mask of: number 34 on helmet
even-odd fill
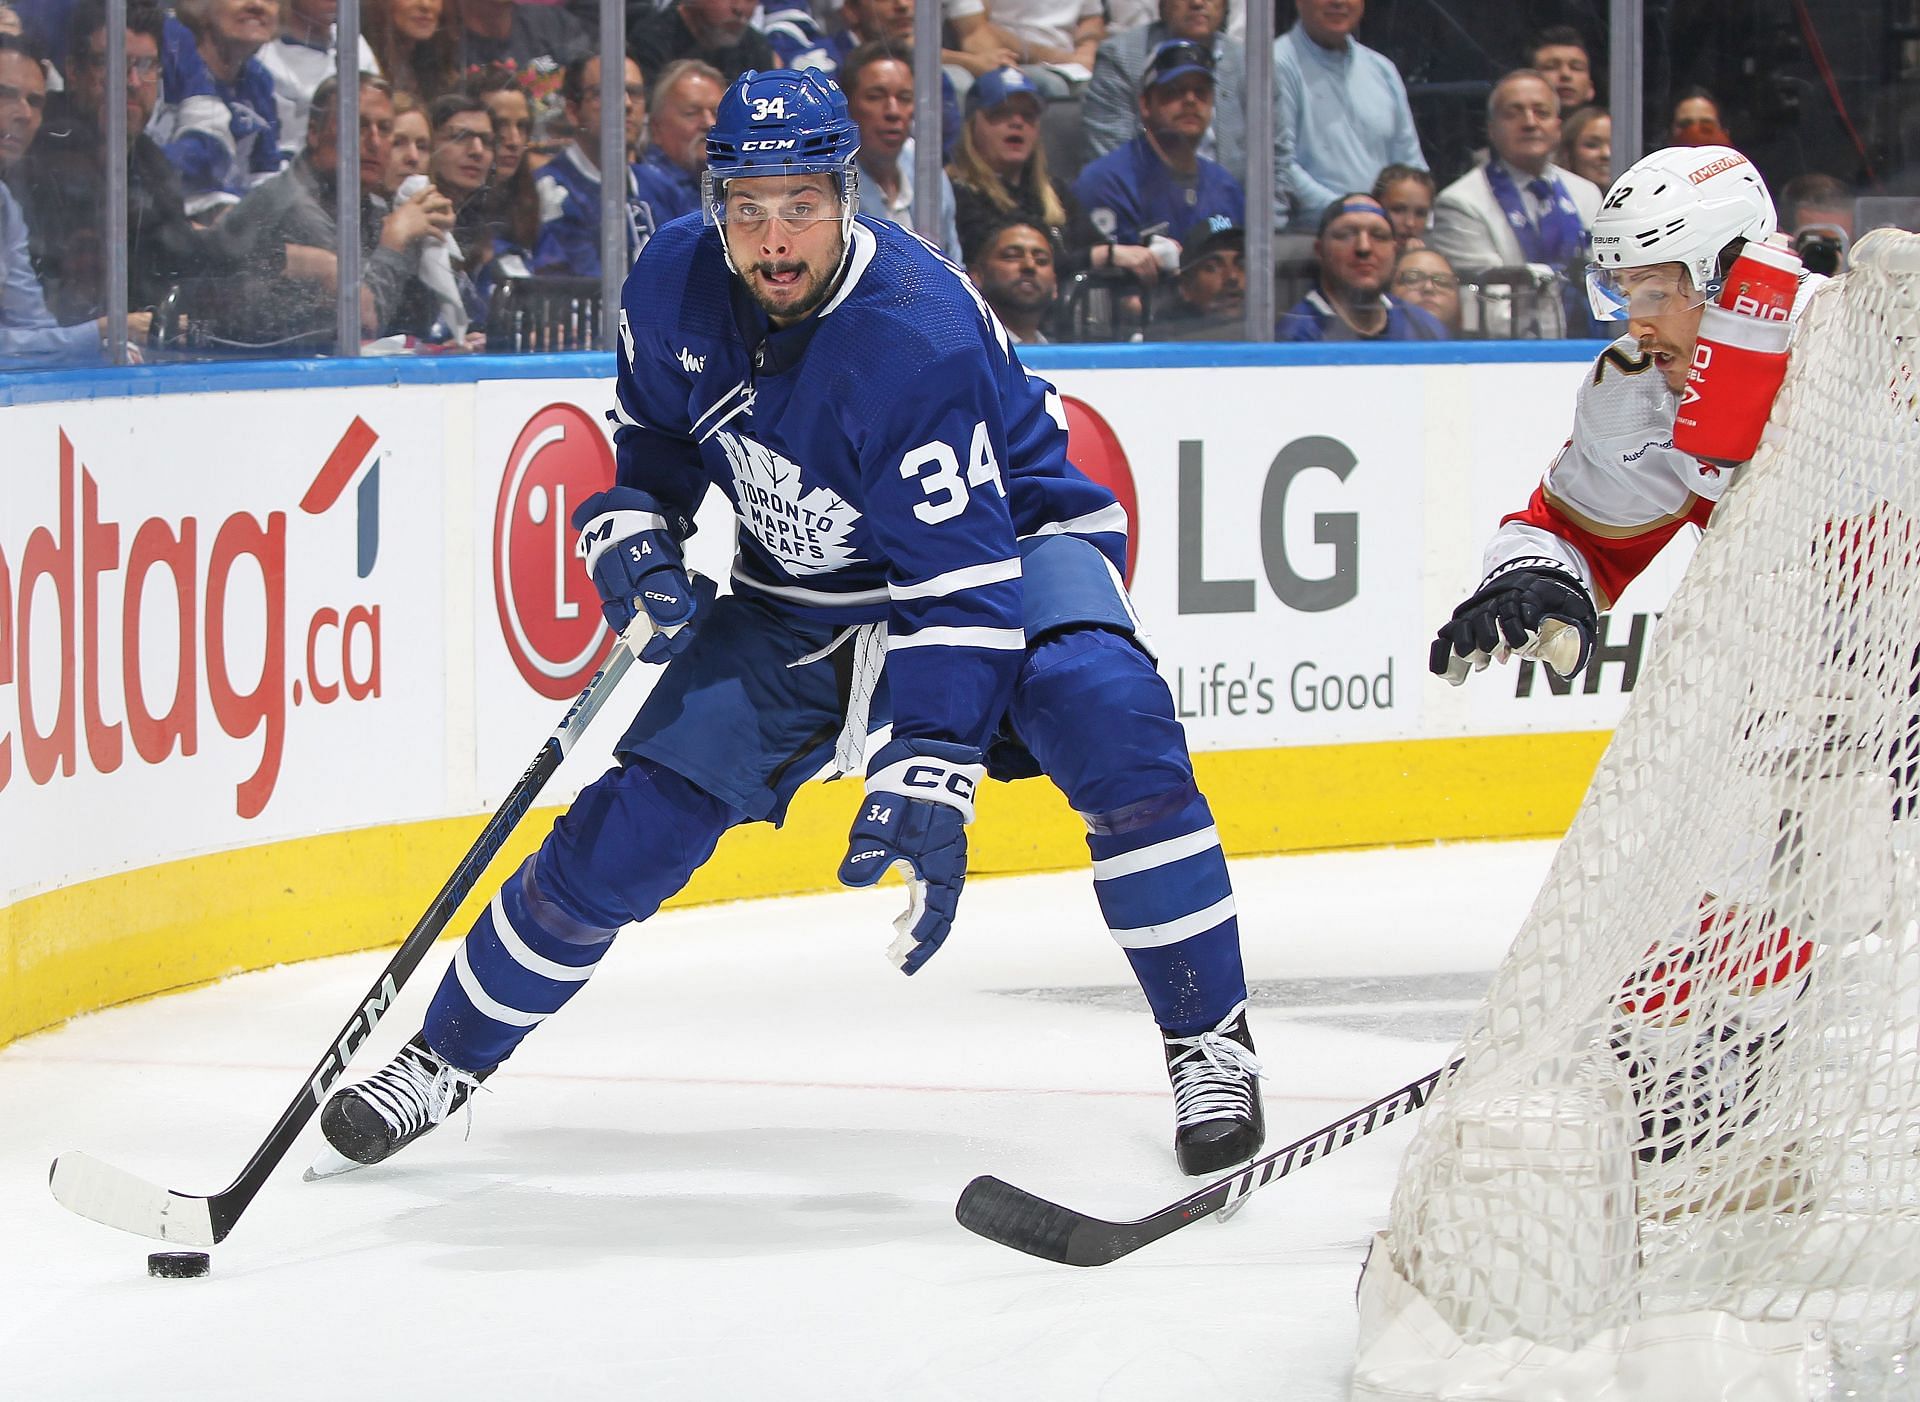
[[[848,237],[858,202],[856,154],[859,148],[859,129],[849,115],[845,97],[835,85],[808,70],[748,71],[742,74],[724,94],[706,140],[707,168],[703,177],[703,208],[707,222],[718,225],[741,220],[740,200],[729,201],[727,186],[735,180],[796,176],[785,185],[756,185],[749,212],[756,217],[778,217],[789,223],[829,218],[841,221],[843,238]],[[807,175],[828,175],[838,199],[833,203],[782,198],[783,190],[797,193],[818,188],[817,182],[797,180]]]

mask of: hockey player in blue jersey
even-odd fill
[[[646,919],[706,861],[729,826],[782,819],[798,786],[825,773],[865,773],[840,880],[860,887],[899,867],[911,893],[890,955],[912,975],[948,938],[967,869],[967,830],[981,778],[1050,777],[1086,822],[1097,900],[1161,1027],[1175,1100],[1177,1161],[1188,1174],[1216,1174],[1256,1153],[1264,1134],[1232,893],[1222,851],[1165,684],[1153,668],[1119,579],[1128,522],[1113,496],[1068,463],[1064,413],[1055,390],[1023,369],[1001,325],[956,267],[896,225],[857,217],[857,133],[840,92],[808,71],[744,74],[726,94],[709,136],[703,214],[666,223],[648,244],[626,282],[619,329],[615,485],[579,506],[580,553],[618,630],[643,609],[657,630],[641,656],[667,665],[617,748],[619,764],[581,792],[537,852],[508,880],[461,945],[416,1037],[387,1068],[330,1099],[321,1121],[330,1144],[350,1162],[377,1163],[438,1123],[582,985],[625,924]],[[740,521],[730,595],[717,599],[690,586],[681,552],[702,497],[718,487]]]

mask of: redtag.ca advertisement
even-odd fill
[[[8,408],[5,506],[0,515],[0,831],[0,886],[14,896],[169,859],[314,833],[445,813],[442,496],[439,389],[239,393]]]

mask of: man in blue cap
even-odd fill
[[[1241,185],[1221,164],[1200,156],[1197,150],[1212,121],[1215,91],[1214,62],[1209,52],[1189,40],[1171,40],[1155,48],[1142,79],[1138,102],[1142,121],[1141,135],[1084,168],[1074,190],[1100,235],[1120,244],[1144,244],[1156,236],[1164,240],[1164,272],[1175,272],[1178,262],[1177,233],[1217,214],[1237,225],[1245,226],[1245,199]]]
[[[1317,286],[1280,318],[1275,339],[1286,341],[1442,340],[1449,338],[1444,325],[1425,309],[1396,301],[1384,293],[1396,259],[1393,226],[1383,206],[1369,194],[1347,193],[1323,210],[1314,249],[1321,268]]]

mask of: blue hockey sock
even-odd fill
[[[460,946],[429,1007],[423,1028],[429,1047],[454,1066],[471,1071],[488,1070],[504,1060],[533,1028],[565,1004],[583,985],[610,944],[617,930],[586,926],[566,915],[540,890],[535,873],[538,857],[530,857],[506,882]]]
[[[1236,911],[1223,851],[1205,798],[1189,783],[1183,791],[1111,814],[1088,816],[1096,896],[1112,933],[1126,953],[1159,1025],[1172,1034],[1188,1035],[1217,1026],[1247,995],[1240,955]]]

